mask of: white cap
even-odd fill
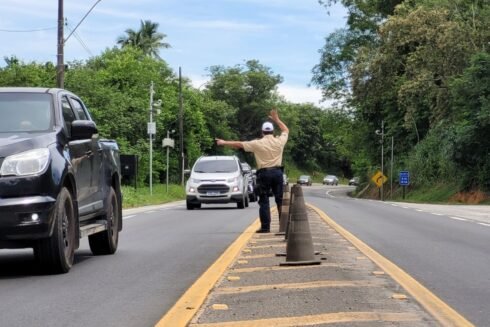
[[[264,122],[262,126],[262,131],[268,132],[272,132],[274,129],[273,124],[270,122]]]

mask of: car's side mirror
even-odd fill
[[[91,139],[93,135],[98,133],[98,130],[96,126],[95,122],[88,120],[76,120],[71,123],[71,140],[76,140]]]

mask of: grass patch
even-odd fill
[[[168,192],[167,192],[166,185],[161,184],[153,185],[152,195],[151,196],[149,187],[140,187],[136,188],[129,186],[122,186],[123,202],[123,209],[144,206],[162,204],[174,201],[185,199],[185,191],[183,186],[179,185],[169,185]]]
[[[458,186],[450,184],[437,184],[429,186],[420,186],[414,189],[407,189],[406,195],[404,201],[401,195],[401,186],[395,193],[395,200],[402,201],[410,202],[433,203],[451,203],[450,199],[459,191]]]

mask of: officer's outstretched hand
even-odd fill
[[[223,145],[224,145],[224,140],[216,138],[215,137],[216,144],[220,146]]]
[[[278,111],[277,113],[277,108],[273,108],[270,112],[269,117],[270,118],[275,122],[277,122],[279,120]]]

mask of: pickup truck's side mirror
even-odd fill
[[[90,139],[93,135],[98,133],[98,130],[96,126],[95,122],[88,120],[76,120],[72,122],[71,127],[71,139],[74,140]]]
[[[190,169],[185,169],[184,171],[184,175],[190,175],[191,171]]]

